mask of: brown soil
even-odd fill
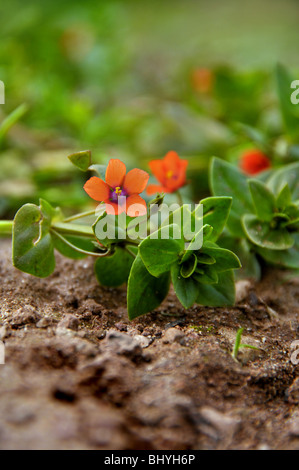
[[[93,260],[73,261],[57,256],[57,266],[53,275],[46,279],[37,279],[16,270],[11,264],[9,243],[4,241],[0,247],[1,299],[0,339],[5,343],[6,361],[0,368],[0,449],[164,449],[299,449],[299,369],[291,360],[291,343],[299,338],[299,279],[287,278],[280,272],[267,272],[259,286],[238,285],[239,301],[234,308],[205,308],[197,306],[185,311],[171,292],[160,308],[150,314],[131,322],[127,318],[125,288],[111,289],[100,287],[93,276]],[[231,354],[237,330],[241,326],[245,328],[242,341],[260,347],[259,351],[244,349],[239,352],[239,362],[234,361]]]

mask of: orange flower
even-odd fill
[[[193,70],[191,78],[194,90],[200,93],[206,94],[210,92],[211,92],[213,86],[214,78],[213,72],[209,69],[205,68],[198,68],[194,70]]]
[[[254,175],[259,173],[271,167],[271,162],[269,158],[258,149],[250,149],[252,150],[245,151],[242,156],[240,162],[240,168],[246,173],[250,175]]]
[[[166,155],[163,160],[153,160],[149,162],[151,170],[157,179],[160,183],[160,185],[156,184],[152,184],[147,187],[147,194],[151,195],[157,192],[163,192],[170,193],[174,192],[186,184],[186,169],[188,164],[187,160],[180,159],[177,153],[173,151],[169,151]]]
[[[92,177],[84,184],[84,189],[91,198],[95,200],[106,204],[106,210],[107,214],[113,214],[117,215],[125,211],[129,217],[134,217],[144,215],[147,211],[146,204],[139,194],[145,189],[149,178],[149,174],[143,170],[137,169],[133,169],[126,174],[126,165],[118,159],[111,159],[107,167],[104,181],[98,177]]]

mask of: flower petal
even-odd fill
[[[147,212],[147,206],[145,201],[137,194],[135,194],[128,197],[126,203],[127,201],[126,208],[126,212],[128,216],[133,217],[145,215]]]
[[[105,206],[106,212],[107,214],[112,215],[118,215],[124,212],[125,210],[125,205],[122,205],[115,202],[107,201],[106,202]]]
[[[155,184],[151,184],[147,186],[146,193],[149,195],[156,194],[154,193],[168,192],[166,188],[164,186]]]
[[[146,172],[142,170],[138,169],[131,169],[126,175],[124,180],[123,187],[126,192],[128,195],[133,194],[138,194],[144,191],[145,188],[147,184],[149,178],[149,174]]]
[[[171,172],[176,173],[179,167],[180,163],[180,158],[178,154],[174,151],[169,151],[165,156],[163,160],[163,164],[164,170],[169,171],[173,171]]]
[[[108,185],[104,181],[99,178],[94,176],[89,179],[84,185],[84,189],[89,196],[93,199],[97,201],[103,201],[109,198],[110,193],[110,189]]]
[[[149,162],[149,166],[152,172],[156,178],[160,183],[164,184],[165,178],[165,171],[163,167],[163,161],[161,160],[152,160]]]
[[[185,174],[188,164],[188,160],[186,160],[180,159],[179,167],[180,171],[180,172],[184,172]]]
[[[110,187],[114,188],[120,186],[122,186],[123,182],[126,172],[126,168],[125,164],[118,159],[111,159],[108,164],[106,171],[105,178],[106,182]]]
[[[181,160],[180,159],[179,166],[176,176],[175,183],[176,189],[178,189],[186,184],[186,171],[188,163],[188,161],[186,160]]]
[[[177,190],[186,184],[186,169],[188,164],[188,160],[183,160],[179,159],[179,164],[177,168],[172,177],[168,178],[165,183],[165,185],[168,189],[169,192],[173,192]]]

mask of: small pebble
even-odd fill
[[[75,315],[67,314],[65,315],[64,315],[60,321],[57,326],[59,328],[65,328],[77,331],[79,326],[79,321],[77,317]]]
[[[176,328],[169,328],[165,333],[163,339],[163,343],[172,343],[176,342],[182,344],[185,337],[185,334],[180,330]]]
[[[236,282],[236,303],[239,303],[243,301],[248,295],[251,288],[251,282],[248,280],[241,280]]]

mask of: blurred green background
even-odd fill
[[[0,78],[5,84],[6,103],[0,107],[0,214],[2,218],[11,217],[23,202],[36,202],[41,197],[67,208],[66,213],[90,206],[91,202],[82,187],[87,175],[73,168],[66,157],[75,151],[91,149],[94,163],[107,163],[110,157],[123,159],[129,169],[136,166],[146,169],[150,159],[163,157],[168,150],[175,150],[183,157],[189,159],[189,174],[193,182],[185,191],[185,196],[195,199],[208,193],[207,168],[211,155],[237,161],[243,149],[256,144],[268,148],[273,157],[286,156],[285,145],[299,143],[299,138],[287,135],[280,110],[274,71],[278,62],[289,68],[291,79],[299,79],[298,48],[299,40],[299,2],[295,0],[255,0],[244,2],[236,0],[171,0],[158,1],[122,0],[80,1],[52,0],[32,1],[11,0],[0,4],[1,29],[0,34]],[[244,129],[239,123],[252,127]],[[251,129],[258,129],[258,137]],[[299,152],[296,145],[293,155]]]

